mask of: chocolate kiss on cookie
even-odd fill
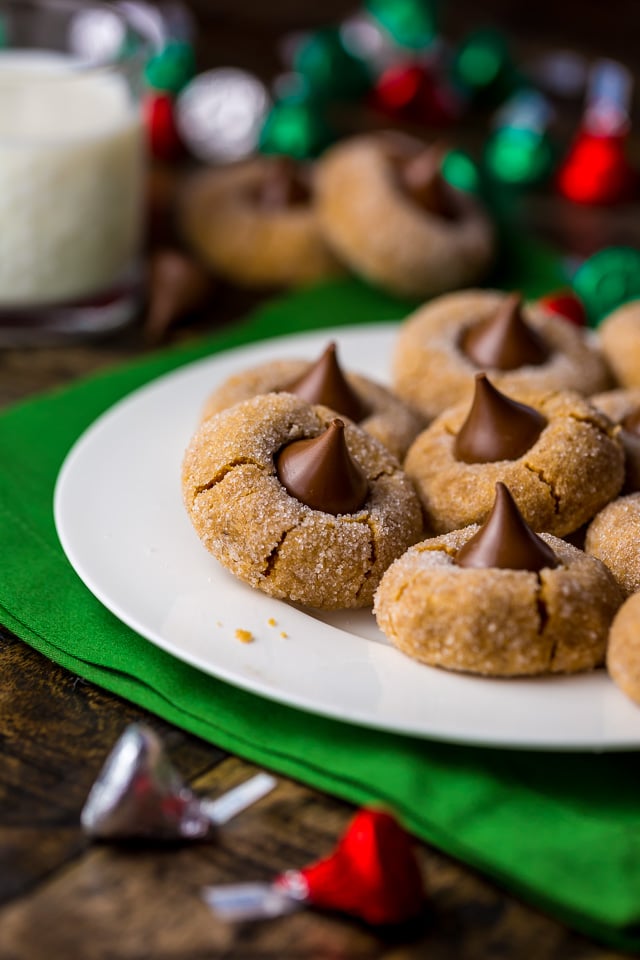
[[[546,418],[533,408],[510,398],[495,388],[485,374],[476,375],[475,392],[471,408],[454,441],[454,453],[457,459],[466,463],[483,463],[517,459],[534,445],[547,423]]]
[[[335,418],[324,432],[315,438],[295,441],[282,448],[276,459],[276,474],[289,494],[309,507],[336,515],[355,512],[363,506],[368,494],[368,481],[349,452],[344,435],[344,422]]]
[[[465,355],[478,367],[502,370],[511,370],[530,365],[539,365],[545,362],[550,354],[550,349],[540,334],[525,321],[522,312],[522,297],[518,294],[512,294],[505,299],[496,312],[468,329],[462,337],[461,348]]]
[[[331,342],[316,363],[300,378],[286,388],[286,392],[292,393],[310,403],[324,405],[356,422],[362,420],[369,412],[367,407],[353,389],[345,377],[337,361],[336,344]]]
[[[402,186],[412,199],[422,208],[446,219],[455,219],[458,213],[451,190],[441,173],[441,167],[444,151],[436,147],[429,147],[403,160],[399,167],[399,175]]]
[[[293,158],[285,156],[279,156],[269,159],[265,177],[258,189],[256,195],[257,204],[265,210],[280,210],[305,204],[309,201],[311,194],[310,185],[302,169]]]
[[[560,564],[555,554],[542,538],[533,532],[522,516],[508,488],[504,483],[498,482],[496,486],[496,496],[490,515],[477,533],[455,554],[454,561],[460,567],[513,569],[537,572],[544,568],[553,568]]]

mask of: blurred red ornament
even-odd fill
[[[341,911],[375,925],[396,924],[415,918],[423,910],[425,897],[421,873],[408,835],[390,814],[378,810],[364,809],[357,813],[331,855],[299,871],[287,871],[276,879],[276,887],[297,898],[321,908]]]
[[[184,154],[184,147],[175,122],[174,101],[170,94],[153,92],[146,95],[143,105],[148,144],[151,154],[155,159],[167,162],[178,160]]]
[[[559,291],[550,294],[540,299],[539,304],[548,311],[560,316],[563,319],[578,327],[585,327],[587,324],[587,319],[585,307],[580,298],[571,292],[567,291]]]
[[[578,135],[557,175],[558,189],[563,196],[576,203],[595,205],[613,204],[629,199],[635,192],[637,185],[637,177],[627,158],[625,150],[627,136],[626,131],[609,134],[594,133],[584,128]]]
[[[377,82],[372,95],[372,105],[377,109],[395,118],[411,122],[437,126],[442,126],[452,123],[460,117],[462,110],[461,101],[434,69],[420,63],[405,63],[390,66],[382,73]]]

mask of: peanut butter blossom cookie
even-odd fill
[[[547,534],[535,535],[524,521],[506,487],[498,483],[494,506],[484,527],[473,526],[418,543],[390,566],[376,592],[374,610],[380,630],[403,652],[429,665],[493,676],[512,676],[582,671],[596,667],[604,661],[609,626],[621,600],[617,585],[603,564],[560,539]]]
[[[178,212],[179,227],[191,249],[217,273],[240,285],[251,286],[298,286],[311,283],[341,273],[342,269],[321,235],[312,199],[312,172],[287,157],[259,157],[244,163],[200,172],[184,191]]]
[[[421,508],[413,487],[396,460],[380,443],[354,424],[342,422],[333,411],[286,393],[257,396],[227,409],[203,422],[186,451],[183,467],[183,490],[186,507],[199,538],[212,555],[240,579],[272,596],[320,608],[334,609],[369,606],[381,577],[388,565],[422,534]]]
[[[586,533],[585,550],[590,554],[599,558],[611,571],[625,596],[640,590],[640,493],[636,492],[619,498],[607,505],[595,516]]]
[[[340,258],[356,272],[373,283],[403,296],[426,297],[475,282],[484,275],[493,257],[494,239],[491,222],[476,200],[449,185],[440,173],[441,154],[412,138],[377,134],[348,139],[327,151],[318,163],[317,182],[317,210],[325,236]]]
[[[625,454],[625,480],[622,493],[629,493],[640,491],[640,386],[608,391],[591,397],[590,402],[608,416],[618,426],[615,435],[622,444]]]
[[[640,387],[640,300],[634,300],[620,307],[608,315],[600,326],[598,331],[603,352],[619,384],[625,387]]]
[[[559,319],[535,304],[524,304],[518,295],[509,295],[494,291],[468,290],[441,297],[421,308],[406,320],[400,331],[393,360],[393,383],[395,392],[430,419],[472,395],[474,375],[481,371],[489,372],[495,385],[504,391],[573,389],[586,395],[607,389],[610,384],[610,376],[604,359],[582,331]]]
[[[635,593],[627,599],[618,612],[611,627],[607,654],[607,668],[613,680],[627,696],[640,705],[640,593]]]
[[[579,528],[620,491],[624,476],[624,453],[611,422],[579,395],[568,391],[531,394],[524,403],[499,391],[485,374],[476,375],[473,402],[460,404],[443,413],[419,436],[409,450],[404,465],[421,498],[429,525],[438,534],[483,521],[491,509],[496,481],[506,482],[525,518],[533,528],[562,536]]]
[[[203,414],[204,419],[236,403],[256,395],[273,392],[290,392],[310,402],[326,406],[359,424],[363,429],[382,443],[399,459],[403,459],[409,446],[426,423],[424,418],[384,387],[361,375],[350,373],[344,374],[338,362],[336,344],[330,343],[315,364],[302,360],[290,360],[270,361],[232,376],[215,390],[207,400]]]

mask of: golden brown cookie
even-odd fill
[[[399,333],[393,360],[393,387],[401,397],[431,419],[447,408],[472,396],[474,375],[481,370],[489,372],[496,387],[509,393],[522,388],[537,390],[571,389],[587,395],[604,390],[610,385],[610,374],[597,348],[592,345],[581,331],[532,303],[522,306],[522,318],[548,348],[548,358],[543,362],[523,365],[513,369],[497,369],[486,363],[477,364],[462,351],[462,341],[471,329],[487,321],[506,306],[509,297],[502,292],[485,290],[466,290],[441,297],[420,308],[405,321]]]
[[[244,286],[299,286],[337,275],[343,271],[320,233],[314,206],[310,199],[283,188],[272,189],[272,181],[278,183],[277,158],[258,157],[243,163],[205,171],[196,175],[184,190],[178,210],[179,227],[188,245],[201,260],[227,279]]]
[[[344,430],[348,451],[366,479],[366,494],[362,507],[339,516],[311,507],[288,493],[276,470],[276,462],[294,441],[320,437],[336,416],[326,408],[310,404],[288,393],[260,395],[220,412],[202,423],[188,447],[183,464],[183,489],[185,504],[197,533],[207,549],[237,577],[271,595],[316,607],[332,609],[369,606],[384,569],[420,535],[422,520],[419,502],[410,482],[399,467],[396,459],[365,431],[347,421]]]
[[[633,493],[626,496],[620,497],[607,505],[596,515],[589,526],[586,534],[585,547],[586,552],[600,559],[610,570],[625,596],[640,590],[640,493]]]
[[[615,683],[632,700],[640,705],[640,593],[635,593],[628,598],[619,610],[611,626],[606,661],[608,670]]]
[[[608,391],[592,396],[590,402],[609,417],[616,426],[615,434],[622,444],[625,454],[625,481],[622,489],[622,493],[632,493],[640,490],[640,387],[631,387]]]
[[[636,387],[614,389],[595,394],[589,397],[589,401],[600,410],[615,423],[619,424],[627,417],[640,409],[640,386]]]
[[[416,486],[430,526],[438,534],[483,521],[492,506],[496,481],[503,481],[507,484],[526,520],[533,528],[562,536],[575,530],[587,521],[619,492],[624,478],[624,456],[621,444],[613,435],[614,429],[610,421],[576,393],[564,391],[528,395],[520,392],[517,398],[544,417],[542,428],[529,447],[511,459],[498,459],[485,462],[464,462],[456,451],[457,438],[473,406],[468,401],[443,413],[415,440],[406,457],[404,467]]]
[[[479,530],[476,525],[416,544],[389,567],[375,595],[374,610],[380,628],[393,643],[406,654],[432,666],[493,676],[512,676],[583,671],[600,665],[604,659],[609,626],[621,600],[615,581],[600,562],[552,535],[540,534],[561,563],[554,569],[544,568],[537,573],[519,569],[478,569],[458,567],[453,557]]]
[[[623,305],[607,316],[598,329],[602,351],[618,383],[624,387],[640,387],[640,300],[635,300]]]
[[[425,425],[425,419],[383,386],[359,374],[348,373],[344,376],[352,390],[361,401],[364,414],[357,422],[361,428],[378,440],[401,461],[404,457],[410,445]],[[203,414],[204,419],[236,403],[259,394],[285,391],[308,373],[314,363],[304,360],[291,359],[270,361],[231,376],[212,393],[206,402]],[[338,413],[349,416],[349,412],[336,408]]]
[[[329,149],[318,162],[316,201],[320,221],[327,240],[340,258],[357,273],[373,283],[399,295],[418,298],[429,296],[477,282],[485,273],[494,255],[494,234],[487,215],[472,197],[440,182],[439,170],[435,171],[438,197],[431,188],[435,178],[423,180],[417,191],[399,173],[414,156],[419,157],[424,145],[406,138],[397,150],[397,141],[377,133],[348,139]],[[447,208],[442,210],[444,196]]]

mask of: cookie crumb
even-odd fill
[[[235,638],[241,642],[246,644],[254,642],[255,639],[251,631],[239,628],[235,630]]]
[[[277,622],[274,617],[270,617],[267,622],[269,626],[273,627],[277,626]]]
[[[280,637],[284,639],[288,638],[288,634],[284,631],[281,631],[280,633]]]

